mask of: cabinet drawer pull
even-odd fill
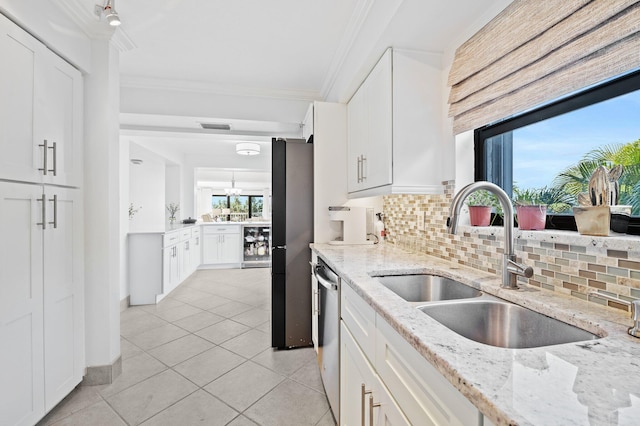
[[[48,200],[48,201],[53,203],[53,221],[48,223],[52,225],[56,229],[57,229],[58,215],[58,200],[57,195],[54,195],[53,198]]]
[[[48,148],[51,149],[52,149],[53,155],[53,168],[48,170],[52,172],[53,172],[53,176],[57,176],[57,143],[55,142],[53,142],[53,146]],[[47,167],[46,164],[45,167]]]
[[[362,156],[358,156],[357,161],[357,183],[361,183],[362,181],[361,173],[362,169]]]
[[[48,149],[49,151],[48,141],[45,139],[43,144],[39,144],[38,146],[43,148],[43,167],[38,169],[38,170],[43,172],[43,175],[47,175],[48,171]]]
[[[367,160],[367,158],[363,155],[362,154],[361,167],[361,181],[363,182],[366,180],[367,176],[365,172],[365,164]]]
[[[361,426],[365,426],[365,396],[366,394],[370,394],[373,392],[370,390],[365,390],[365,385],[363,382],[361,385]],[[372,395],[371,398],[373,398]]]
[[[41,198],[36,199],[36,201],[42,202],[41,215],[42,213],[42,222],[37,222],[36,225],[41,225],[43,230],[46,229],[46,199],[44,193]]]
[[[382,405],[379,403],[375,403],[374,405],[373,399],[374,401],[373,395],[370,395],[369,398],[369,425],[372,426],[373,426],[373,411],[374,407],[379,407]]]

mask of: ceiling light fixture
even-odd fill
[[[95,10],[96,15],[100,17],[104,16],[111,27],[112,26],[117,26],[121,25],[121,21],[118,14],[115,9],[115,0],[106,0],[104,6],[100,5],[96,5]]]
[[[227,195],[234,195],[236,196],[241,194],[242,190],[243,189],[237,188],[235,188],[235,179],[234,172],[232,172],[231,188],[227,188],[224,190]]]
[[[260,154],[260,145],[259,145],[255,143],[238,143],[236,146],[236,153],[241,155],[245,155],[249,156],[256,155]]]

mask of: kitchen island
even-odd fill
[[[154,304],[161,300],[187,278],[197,269],[256,267],[268,267],[270,263],[270,222],[207,222],[188,224],[168,224],[164,231],[150,232],[130,232],[128,236],[129,278],[130,295],[129,305]]]
[[[640,341],[625,332],[631,323],[628,313],[600,306],[556,293],[527,286],[519,290],[501,289],[499,277],[427,255],[408,252],[389,244],[372,246],[340,246],[314,243],[311,249],[329,265],[342,279],[342,295],[353,293],[375,312],[377,322],[401,337],[401,343],[406,345],[442,377],[481,414],[477,424],[560,425],[613,425],[636,424],[640,414],[640,381],[636,380],[640,372]],[[422,312],[378,282],[376,275],[421,274],[426,273],[452,278],[477,289],[589,331],[601,337],[595,340],[526,349],[505,349],[475,342],[459,335]],[[384,373],[379,374],[408,419],[411,413],[402,407],[409,393],[393,392],[394,384],[385,380]],[[376,350],[371,363],[378,364],[389,354]],[[449,414],[464,410],[454,404]],[[353,398],[352,405],[360,405],[359,398]],[[430,424],[425,415],[423,424]],[[379,339],[379,332],[371,340]]]

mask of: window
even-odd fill
[[[227,216],[227,220],[238,221],[246,220],[247,218],[258,217],[262,216],[263,211],[263,196],[247,195],[212,195],[212,209],[229,209],[231,213]]]
[[[548,205],[549,224],[558,229],[575,229],[571,207],[577,204],[578,193],[586,192],[589,179],[596,166],[603,165],[610,169],[620,163],[624,168],[623,176],[619,179],[620,191],[619,204],[631,205],[634,218],[629,233],[640,233],[640,70],[496,124],[477,129],[475,133],[475,180],[487,180],[499,184],[513,199],[525,194],[538,196],[544,204]]]

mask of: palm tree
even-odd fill
[[[574,196],[582,192],[587,192],[589,179],[597,167],[602,165],[610,169],[616,165],[623,165],[624,171],[619,181],[620,203],[633,206],[632,215],[640,215],[640,139],[630,143],[606,146],[589,151],[577,164],[566,169],[555,178],[553,182],[554,187]]]

